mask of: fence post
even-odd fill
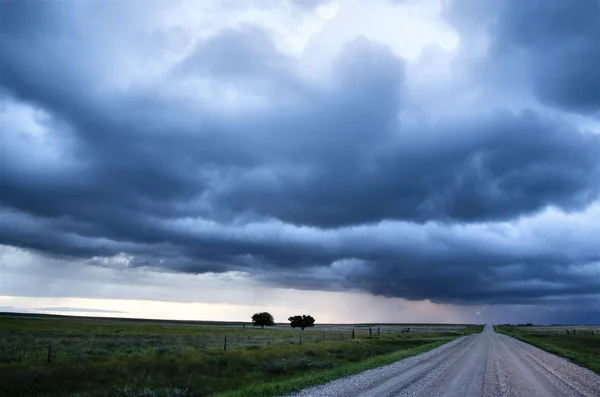
[[[340,341],[344,340],[343,339],[343,332],[340,332]]]
[[[227,349],[227,335],[225,335],[224,338],[224,351],[228,350]]]
[[[299,335],[299,344],[302,344],[302,332],[300,332]]]
[[[372,329],[373,328],[369,327],[369,338],[372,338]]]
[[[576,335],[576,331],[574,328],[573,333],[573,335]]]
[[[52,359],[52,353],[53,339],[50,337],[49,336],[48,343],[48,347],[47,362],[50,363]]]
[[[355,339],[355,331],[353,328],[352,333],[352,339]]]
[[[380,327],[378,327],[377,330],[377,336],[380,336]]]

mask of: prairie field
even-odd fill
[[[216,394],[245,396],[275,395],[383,364],[433,348],[463,335],[480,331],[482,327],[462,325],[408,324],[323,324],[301,331],[282,325],[264,328],[252,327],[250,323],[163,321],[30,315],[0,314],[0,396],[207,396]]]
[[[503,333],[533,345],[549,352],[568,359],[576,364],[588,368],[600,375],[600,326],[511,326],[503,325],[496,327],[497,332]]]

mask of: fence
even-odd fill
[[[563,327],[552,329],[549,327],[540,327],[539,329],[526,327],[523,327],[519,330],[527,334],[536,335],[559,336],[559,335],[570,336],[597,336],[600,332],[600,327],[595,329],[577,328],[567,328]]]
[[[301,331],[283,327],[259,329],[250,327],[230,328],[198,328],[199,333],[177,334],[172,333],[136,334],[116,331],[109,333],[70,333],[34,331],[26,331],[3,334],[0,340],[0,363],[55,361],[83,361],[116,354],[130,356],[154,354],[161,356],[167,354],[184,354],[202,351],[230,350],[243,349],[249,350],[287,345],[307,344],[326,342],[340,342],[373,338],[383,338],[423,332],[455,332],[461,328],[454,328],[450,331],[432,327],[354,326],[340,326],[329,328],[314,328]]]

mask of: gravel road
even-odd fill
[[[308,389],[292,396],[303,397],[431,396],[458,397],[481,396],[499,397],[503,396],[544,397],[557,396],[600,397],[600,377],[588,370],[575,365],[566,360],[504,335],[496,334],[491,326],[486,326],[482,333],[461,338],[426,353],[399,361],[390,365],[331,382],[325,385]]]

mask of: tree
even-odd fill
[[[303,330],[308,327],[313,327],[315,322],[315,320],[312,316],[308,315],[297,315],[287,318],[290,322],[291,327],[296,328],[301,328],[301,330]]]
[[[264,328],[264,326],[274,326],[275,324],[273,316],[270,313],[266,312],[260,312],[262,313],[257,313],[252,316],[252,322],[254,326],[261,326],[261,328]]]

